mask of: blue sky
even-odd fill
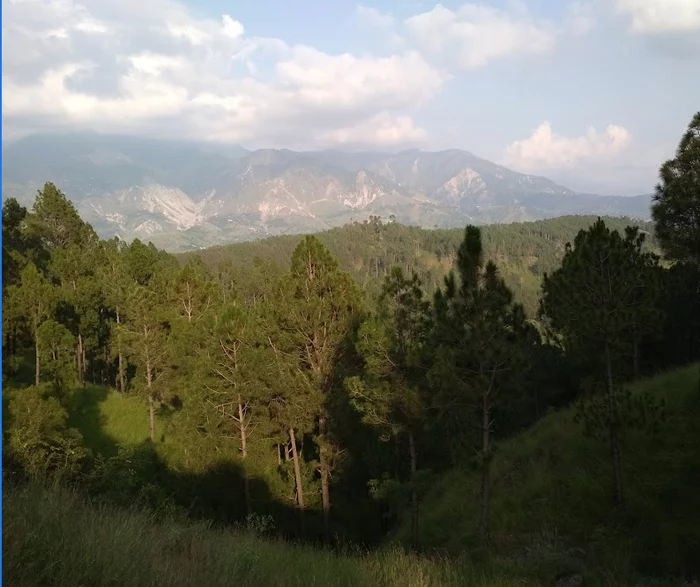
[[[685,127],[700,106],[700,0],[518,0],[432,3],[427,1],[381,2],[259,0],[242,2],[210,0],[3,0],[3,140],[43,130],[80,129],[239,143],[249,147],[328,148],[395,150],[411,147],[430,149],[461,148],[523,172],[542,174],[581,191],[632,194],[652,191],[660,163],[672,154]]]

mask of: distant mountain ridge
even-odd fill
[[[143,238],[171,251],[198,249],[215,244],[253,239],[268,235],[317,231],[373,216],[393,217],[401,223],[429,227],[455,227],[470,223],[481,224],[534,220],[570,214],[595,214],[648,219],[650,196],[620,197],[576,193],[543,177],[518,173],[460,150],[433,152],[409,150],[398,153],[322,151],[309,152],[269,149],[252,151],[236,146],[224,146],[84,133],[32,135],[3,146],[3,198],[12,196],[29,205],[46,180],[54,182],[73,201],[83,217],[104,237]]]

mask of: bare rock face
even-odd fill
[[[102,238],[148,239],[168,250],[184,250],[275,234],[313,232],[377,216],[412,225],[449,228],[477,224],[534,220],[570,214],[620,215],[635,218],[648,218],[650,197],[608,197],[576,193],[543,177],[521,174],[461,150],[426,152],[413,150],[396,153],[327,151],[303,152],[271,149],[249,150],[192,143],[154,140],[146,138],[74,133],[30,136],[3,147],[2,169],[3,198],[12,196],[31,208],[36,191],[48,180],[62,190]]]

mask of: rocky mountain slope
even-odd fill
[[[264,149],[251,152],[242,148],[83,133],[30,136],[3,146],[3,198],[13,196],[29,205],[44,182],[52,181],[74,201],[80,213],[103,237],[142,238],[173,251],[191,250],[223,242],[246,240],[266,235],[316,231],[377,215],[413,225],[446,227],[540,219],[568,214],[601,214],[648,218],[649,196],[630,198],[578,194],[543,177],[520,174],[460,150],[436,152],[406,151],[400,153],[319,151],[315,152]]]

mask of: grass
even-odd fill
[[[697,396],[697,364],[634,384],[633,393],[646,392],[667,402],[667,417],[657,436],[631,431],[625,435],[622,452],[627,503],[624,512],[612,508],[610,463],[606,443],[582,435],[571,408],[551,413],[514,439],[499,444],[494,461],[491,539],[487,549],[478,537],[479,473],[473,470],[454,470],[438,480],[421,504],[420,533],[423,555],[408,554],[391,544],[377,551],[335,553],[273,540],[138,509],[122,509],[91,501],[60,487],[5,485],[3,521],[3,568],[8,584],[20,586],[199,585],[421,586],[523,586],[552,585],[559,574],[578,573],[585,577],[587,586],[621,586],[671,587],[700,576],[700,400]],[[73,397],[70,422],[81,429],[87,445],[97,452],[107,453],[118,445],[140,445],[148,435],[147,408],[138,396],[125,396],[100,388],[89,388]],[[156,450],[171,468],[201,466],[210,449],[174,434],[177,422],[166,416],[159,418]],[[408,540],[408,527],[400,527],[392,538],[393,543]]]
[[[342,554],[266,540],[239,532],[213,529],[206,524],[188,523],[170,518],[163,519],[135,509],[121,510],[86,502],[78,495],[57,487],[46,489],[39,485],[6,488],[4,499],[2,556],[4,580],[15,587],[46,586],[58,587],[155,586],[183,587],[236,585],[242,587],[294,586],[323,587],[439,587],[464,586],[485,587],[538,586],[537,581],[519,576],[495,576],[479,571],[465,561],[432,560],[391,548],[371,553],[351,552]]]
[[[572,408],[549,414],[532,427],[513,439],[499,445],[493,463],[493,479],[490,553],[520,560],[529,559],[540,569],[567,569],[603,580],[604,575],[632,578],[638,574],[700,578],[700,410],[700,400],[697,396],[697,364],[634,384],[632,393],[646,392],[666,402],[667,416],[656,437],[640,431],[628,431],[623,439],[622,456],[626,503],[624,511],[616,510],[612,504],[611,466],[606,442],[583,436]],[[454,553],[478,548],[480,476],[475,470],[453,470],[434,486],[421,505],[420,530],[422,545],[427,550],[438,548]],[[407,539],[408,527],[402,525],[395,538]]]
[[[117,446],[139,446],[150,438],[148,407],[143,396],[136,394],[128,394],[124,396],[115,390],[97,386],[88,386],[74,390],[69,409],[69,425],[78,429],[82,435],[85,446],[96,454],[110,455],[115,453]],[[181,416],[175,412],[166,410],[165,414],[159,412],[156,417],[156,438],[155,449],[159,456],[172,467],[181,469],[196,470],[213,462],[211,449],[206,451],[198,434],[190,434],[183,437],[184,426],[178,426],[178,420]],[[236,453],[235,447],[231,452]]]

